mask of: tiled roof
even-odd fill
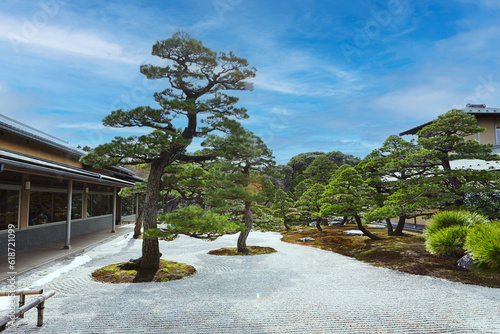
[[[86,180],[122,186],[133,186],[137,180],[136,177],[131,177],[121,178],[100,173],[96,171],[91,171],[62,164],[38,158],[33,157],[18,153],[0,149],[0,164],[4,164],[9,166],[13,166],[24,169],[41,171],[56,176],[63,176],[70,177],[76,180]]]
[[[469,114],[475,115],[479,114],[488,115],[500,114],[500,108],[488,107],[484,105],[467,104],[463,111]],[[430,121],[426,123],[400,133],[399,134],[400,136],[407,135],[414,135],[420,130],[424,127],[432,123],[432,121]]]
[[[463,160],[459,160],[451,161],[450,164],[453,170],[454,169],[463,169],[484,170],[500,170],[500,161],[489,161],[469,159],[461,159]]]
[[[486,114],[496,113],[500,114],[500,108],[498,108],[482,106],[479,107],[474,105],[467,105],[467,107],[462,111],[472,114],[477,114],[475,113],[483,114],[488,113]]]
[[[68,142],[58,138],[22,123],[8,117],[0,114],[0,128],[23,136],[29,139],[43,143],[53,147],[58,148],[70,153],[80,156],[87,154],[84,151],[70,146]]]

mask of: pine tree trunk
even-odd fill
[[[316,219],[316,226],[319,232],[322,232],[323,231],[321,225],[321,219],[320,217]]]
[[[348,221],[348,216],[343,216],[343,219],[341,225],[346,225]]]
[[[390,218],[386,218],[385,220],[386,220],[387,229],[388,231],[388,235],[393,235],[393,233],[394,233],[392,224]]]
[[[143,219],[144,233],[148,229],[157,229],[157,202],[159,197],[160,191],[161,177],[163,173],[164,165],[158,161],[154,161],[151,165],[150,173],[148,179],[146,197],[143,212]],[[146,268],[151,269],[158,268],[161,255],[159,251],[159,245],[157,237],[147,237],[144,235],[142,247],[142,251],[141,268]]]
[[[406,217],[402,216],[400,216],[399,219],[398,224],[392,235],[395,236],[402,236],[404,235],[403,230],[405,225],[406,219]]]
[[[141,210],[135,223],[134,229],[134,233],[133,238],[137,240],[142,233],[142,226],[143,214],[144,210]]]
[[[365,226],[362,225],[361,218],[356,214],[355,213],[354,217],[357,223],[358,229],[364,233],[364,235],[368,236],[370,239],[375,240],[381,240],[383,239],[373,234],[363,227]]]
[[[248,249],[246,245],[246,241],[250,232],[252,228],[253,223],[253,219],[251,211],[251,207],[252,203],[251,201],[245,201],[244,221],[245,223],[245,230],[241,232],[238,238],[237,245],[237,251],[240,253],[248,253]]]
[[[283,220],[284,226],[286,230],[289,230],[290,228],[287,223],[287,219],[286,216]]]

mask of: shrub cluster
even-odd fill
[[[469,252],[477,265],[484,265],[490,268],[500,268],[500,222],[497,221],[489,222],[487,218],[479,214],[465,211],[445,211],[434,214],[425,230],[426,236],[426,247],[429,252],[438,256],[449,255],[463,255]]]
[[[474,226],[468,233],[464,247],[467,252],[471,254],[474,260],[490,268],[500,268],[500,221],[493,221],[488,223],[482,223]]]
[[[457,255],[459,256],[464,255],[465,251],[464,249],[464,245],[468,231],[468,227],[460,225],[455,225],[444,228],[435,231],[427,236],[426,241],[426,248],[433,254],[441,256],[444,255]]]

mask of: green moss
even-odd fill
[[[160,264],[159,269],[155,272],[151,272],[148,270],[132,270],[122,270],[118,266],[125,263],[125,262],[110,265],[96,270],[92,275],[95,280],[108,283],[121,283],[144,282],[166,282],[172,280],[177,280],[190,275],[196,271],[195,268],[187,264],[164,260],[160,260]]]
[[[304,232],[296,233],[284,232],[282,240],[290,243],[299,244],[305,247],[315,247],[353,257],[373,265],[418,275],[424,275],[442,278],[464,283],[500,288],[500,275],[492,270],[466,270],[456,265],[459,257],[447,255],[438,257],[431,254],[425,249],[425,241],[420,234],[405,231],[405,236],[388,236],[386,231],[382,229],[374,229],[368,228],[371,232],[383,238],[383,241],[373,241],[367,238],[359,237],[355,238],[341,235],[342,231],[357,228],[351,225],[345,226],[329,226],[324,228],[324,233],[320,234],[315,228],[303,228]],[[314,244],[297,242],[296,238],[309,237],[316,239]]]
[[[237,251],[237,248],[223,248],[216,250],[209,251],[208,254],[214,255],[229,256],[242,256],[240,255],[246,256],[257,255],[270,254],[276,252],[276,250],[270,247],[250,246],[246,248],[248,248],[248,253],[241,253]]]

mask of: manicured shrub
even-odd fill
[[[471,226],[480,223],[484,223],[488,221],[487,218],[479,214],[471,212],[460,210],[462,211],[442,211],[435,214],[431,218],[429,223],[426,227],[425,232],[427,235],[431,235],[439,230],[452,226]]]
[[[473,259],[480,264],[483,264],[490,268],[500,269],[500,222],[496,221],[478,224],[474,226],[469,230],[464,247],[467,252],[471,254]]]
[[[467,236],[468,228],[467,226],[455,225],[440,229],[427,236],[426,241],[426,249],[431,253],[435,255],[441,256],[446,255],[457,255],[459,256],[465,254],[464,245]]]

